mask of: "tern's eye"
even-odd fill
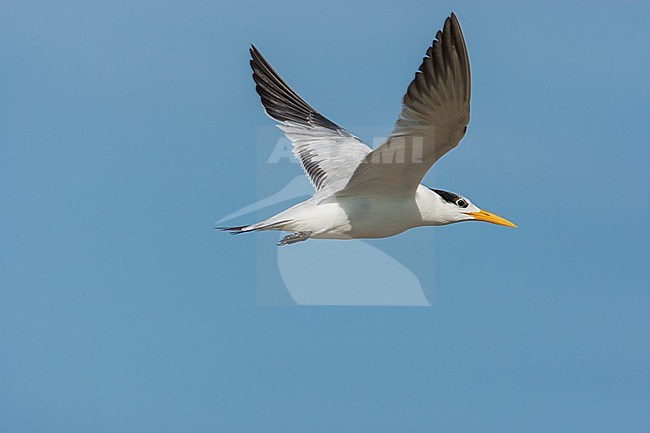
[[[460,208],[465,208],[469,205],[468,204],[464,199],[460,199],[456,201],[457,206],[462,207]]]

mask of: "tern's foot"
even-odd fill
[[[311,234],[310,232],[296,232],[286,236],[281,239],[277,245],[280,246],[288,245],[303,241],[304,241],[310,238]]]

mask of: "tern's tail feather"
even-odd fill
[[[215,229],[223,231],[228,231],[232,234],[240,234],[245,232],[246,230],[245,229],[249,226],[238,226],[236,227],[216,227]]]
[[[288,222],[288,219],[283,221],[279,221],[273,222],[264,221],[259,223],[249,225],[228,227],[216,227],[216,229],[224,231],[228,231],[232,234],[239,234],[253,231],[264,230],[282,230],[282,226]]]

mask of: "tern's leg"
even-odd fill
[[[296,232],[286,236],[281,239],[277,245],[280,246],[288,245],[307,240],[311,237],[311,232]]]

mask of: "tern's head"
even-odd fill
[[[483,210],[479,208],[475,205],[467,198],[455,193],[442,190],[431,189],[438,197],[436,216],[441,219],[441,224],[446,224],[455,222],[476,220],[488,222],[499,225],[516,228],[517,226],[511,222],[499,216]]]

